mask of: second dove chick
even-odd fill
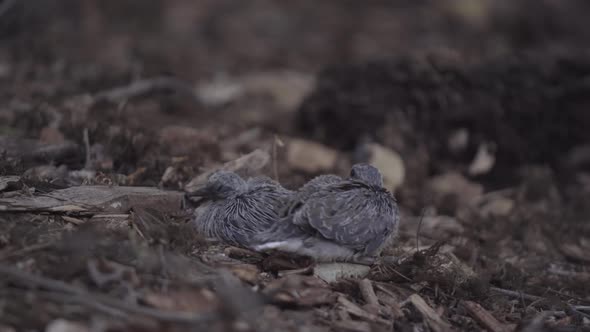
[[[271,179],[266,177],[251,178],[246,181],[237,174],[229,171],[217,171],[210,175],[206,183],[195,192],[189,195],[200,198],[199,206],[195,210],[193,214],[193,222],[200,233],[208,237],[213,237],[231,245],[249,248],[254,236],[269,229],[279,218],[279,211],[287,202],[292,193]]]
[[[352,167],[350,178],[338,181],[334,177],[323,183],[319,179],[304,186],[294,197],[281,221],[272,225],[270,229],[256,236],[254,249],[260,251],[276,249],[312,257],[318,261],[352,261],[366,263],[371,263],[396,234],[399,222],[399,212],[394,196],[383,187],[383,179],[377,168],[367,164],[357,164]]]

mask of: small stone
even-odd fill
[[[502,197],[498,197],[488,201],[483,204],[479,210],[479,212],[482,216],[487,217],[491,216],[500,217],[507,216],[514,209],[515,203],[513,199]]]
[[[477,200],[482,195],[484,190],[482,185],[470,181],[460,174],[453,172],[449,172],[432,178],[429,183],[429,188],[434,193],[436,201],[445,201],[447,197],[451,196],[458,200],[458,202],[470,204]]]
[[[370,156],[368,163],[376,167],[382,172],[384,181],[384,187],[393,192],[404,182],[405,174],[405,168],[404,163],[401,157],[397,152],[375,143],[370,143],[367,147],[370,152]]]
[[[339,155],[337,151],[321,144],[310,141],[299,139],[291,139],[287,145],[287,163],[294,169],[310,173],[317,173],[330,170],[335,167]]]
[[[470,164],[468,172],[472,176],[485,174],[489,172],[493,167],[495,163],[495,156],[493,150],[493,146],[486,144],[481,144],[471,164]]]
[[[329,283],[331,283],[344,278],[355,278],[361,279],[368,275],[370,268],[369,266],[357,264],[345,263],[322,263],[316,265],[313,270],[313,275]]]
[[[45,332],[85,332],[91,330],[87,326],[74,322],[63,319],[55,319],[49,323],[46,327]]]
[[[447,143],[449,150],[455,153],[463,152],[467,146],[469,142],[469,131],[464,128],[460,128],[453,132],[449,137]]]
[[[49,127],[43,127],[45,128],[41,129],[40,136],[39,140],[44,143],[55,144],[61,143],[65,141],[65,137],[64,136],[57,128]]]

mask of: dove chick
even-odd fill
[[[279,211],[286,203],[292,192],[284,188],[279,184],[267,177],[261,177],[251,178],[246,181],[234,172],[220,170],[210,175],[205,184],[190,195],[199,198],[199,206],[194,210],[192,221],[200,233],[208,237],[216,238],[228,244],[248,248],[255,235],[269,229],[279,218]]]
[[[369,164],[357,164],[352,167],[349,179],[339,179],[335,177],[314,179],[300,189],[297,193],[293,195],[287,210],[280,222],[275,223],[268,231],[256,236],[254,249],[258,251],[277,250],[309,256],[318,261],[342,261],[371,262],[391,240],[396,235],[399,222],[399,211],[394,196],[383,187],[383,180],[379,170]]]

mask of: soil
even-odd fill
[[[129,1],[70,0],[25,2],[2,0],[0,7],[0,331],[450,331],[590,331],[590,190],[590,31],[587,27],[587,0],[498,2],[486,0],[428,1],[217,1],[163,0]],[[317,174],[334,173],[345,176],[352,162],[371,159],[365,149],[374,143],[403,159],[403,182],[394,192],[403,213],[398,238],[383,254],[396,260],[382,260],[363,276],[349,276],[330,283],[317,276],[309,259],[276,253],[269,255],[231,247],[197,234],[191,224],[191,204],[180,199],[191,179],[260,148],[270,156],[261,169],[252,170],[278,179],[286,188],[295,189]],[[64,196],[69,188],[81,186],[114,193],[109,197]],[[302,163],[292,146],[302,141],[316,143],[307,145]],[[139,194],[127,187],[149,187]]]

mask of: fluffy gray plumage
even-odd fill
[[[304,185],[296,192],[292,195],[290,199],[288,204],[281,210],[281,217],[286,217],[291,214],[295,212],[299,207],[309,199],[309,197],[322,188],[327,186],[333,184],[343,181],[341,177],[334,175],[321,175],[316,177],[309,181]]]
[[[266,230],[279,219],[279,210],[286,203],[292,192],[284,188],[279,184],[267,177],[250,178],[246,181],[234,172],[222,171],[217,171],[210,176],[204,186],[190,195],[200,197],[200,205],[194,210],[193,221],[200,233],[206,236],[217,238],[233,246],[249,247],[253,236]]]
[[[383,186],[382,176],[375,167],[365,164],[357,164],[352,167],[350,177],[345,180],[334,177],[322,179],[316,178],[302,188],[298,193],[294,194],[286,214],[280,222],[274,224],[268,231],[256,236],[254,249],[261,251],[275,249],[310,256],[319,261],[356,260],[377,256],[383,248],[397,232],[399,213],[395,199]]]

